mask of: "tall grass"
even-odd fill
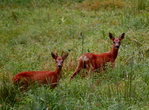
[[[148,1],[144,0],[138,0],[138,9],[140,10],[144,10],[148,7],[147,6]]]
[[[63,110],[67,109],[96,110],[102,109],[115,110],[120,109],[125,110],[130,109],[135,110],[144,109],[144,110],[148,109],[149,101],[149,83],[148,79],[149,77],[148,73],[149,67],[149,35],[148,30],[149,26],[148,13],[148,3],[145,7],[140,5],[146,1],[122,0],[91,0],[93,1],[85,0],[77,0],[73,1],[63,0],[44,0],[40,1],[32,0],[34,1],[26,0],[27,1],[15,0],[1,1],[0,8],[1,13],[0,20],[0,48],[0,105],[0,109],[5,110],[10,109],[34,110],[34,109],[45,110],[50,109]],[[79,74],[75,76],[71,83],[69,80],[70,75],[74,72],[77,65],[77,60],[80,54],[87,52],[98,53],[109,51],[112,47],[112,43],[109,39],[108,34],[109,32],[113,33],[117,38],[123,32],[127,33],[120,47],[118,58],[116,60],[116,65],[114,69],[108,68],[102,76],[100,73],[91,74],[91,78],[82,78]],[[53,91],[48,86],[34,87],[22,93],[17,87],[12,84],[12,77],[19,72],[23,71],[54,70],[55,68],[55,64],[50,54],[53,51],[57,51],[60,55],[62,49],[70,54],[64,63],[62,79],[60,81],[58,86]]]

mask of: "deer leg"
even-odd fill
[[[91,68],[88,68],[88,72],[87,77],[90,77]]]
[[[89,61],[87,61],[86,64],[86,68],[88,71],[87,77],[90,77],[90,73],[92,70],[91,65]]]
[[[77,67],[76,71],[72,74],[70,78],[72,79],[77,73],[79,73],[82,67]]]
[[[71,79],[78,73],[79,73],[83,66],[83,62],[81,60],[80,62],[79,60],[78,65],[75,72],[71,75],[70,79]]]
[[[115,62],[111,62],[111,68],[114,68],[115,66]]]

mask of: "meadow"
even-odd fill
[[[0,0],[0,109],[3,110],[72,110],[76,109],[81,110],[149,110],[149,31],[149,0]],[[112,43],[108,35],[110,31],[115,37],[119,37],[123,32],[126,35],[121,45],[114,69],[108,68],[102,76],[100,73],[93,74],[88,78],[82,78],[79,73],[70,83],[70,77],[77,67],[77,62],[80,55],[87,52],[98,53],[108,52],[112,47]],[[58,52],[60,56],[63,49],[70,54],[64,63],[62,77],[59,82],[59,84],[56,88],[52,90],[47,86],[45,85],[38,87],[36,85],[27,91],[21,92],[18,87],[14,86],[12,83],[12,77],[22,71],[35,71],[48,70],[50,71],[55,69],[55,62],[51,56],[51,52]]]

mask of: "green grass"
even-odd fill
[[[49,109],[62,110],[72,110],[74,109],[89,110],[147,110],[149,106],[149,80],[148,82],[149,74],[149,31],[148,33],[149,25],[149,0],[140,0],[136,1],[132,0],[95,0],[91,1],[87,0],[43,0],[35,1],[37,0],[1,0],[0,9],[0,53],[0,109],[5,110],[45,110]],[[70,75],[74,72],[77,65],[77,60],[81,54],[89,51],[95,53],[100,53],[109,51],[113,45],[108,36],[109,31],[117,37],[121,35],[123,32],[127,34],[122,42],[116,62],[116,67],[113,69],[108,69],[102,77],[100,73],[93,75],[89,78],[81,78],[80,75],[75,76],[71,83],[69,81]],[[19,72],[24,71],[53,70],[55,69],[55,63],[50,54],[57,51],[60,55],[62,50],[70,53],[67,59],[64,63],[63,72],[63,76],[59,83],[58,87],[52,90],[47,86],[35,87],[23,93],[19,91],[19,89],[12,84],[12,77]],[[81,32],[83,36],[80,35]]]

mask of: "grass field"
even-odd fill
[[[149,110],[149,0],[0,0],[0,109],[3,110],[74,110],[76,109],[81,110]],[[104,75],[98,74],[92,74],[90,78],[81,78],[79,74],[70,82],[70,76],[75,70],[77,66],[77,61],[80,55],[87,52],[100,53],[109,51],[112,47],[112,43],[108,36],[109,32],[113,33],[115,37],[119,37],[124,32],[126,35],[123,41],[122,41],[118,56],[116,60],[116,65],[114,69],[107,69]],[[29,90],[23,93],[16,87],[12,83],[12,77],[22,71],[33,71],[48,70],[50,71],[55,69],[55,62],[52,58],[50,52],[58,52],[60,55],[62,50],[69,53],[68,59],[64,62],[62,79],[59,81],[59,85],[52,91],[49,86],[33,87]],[[80,35],[82,32],[83,36]]]

